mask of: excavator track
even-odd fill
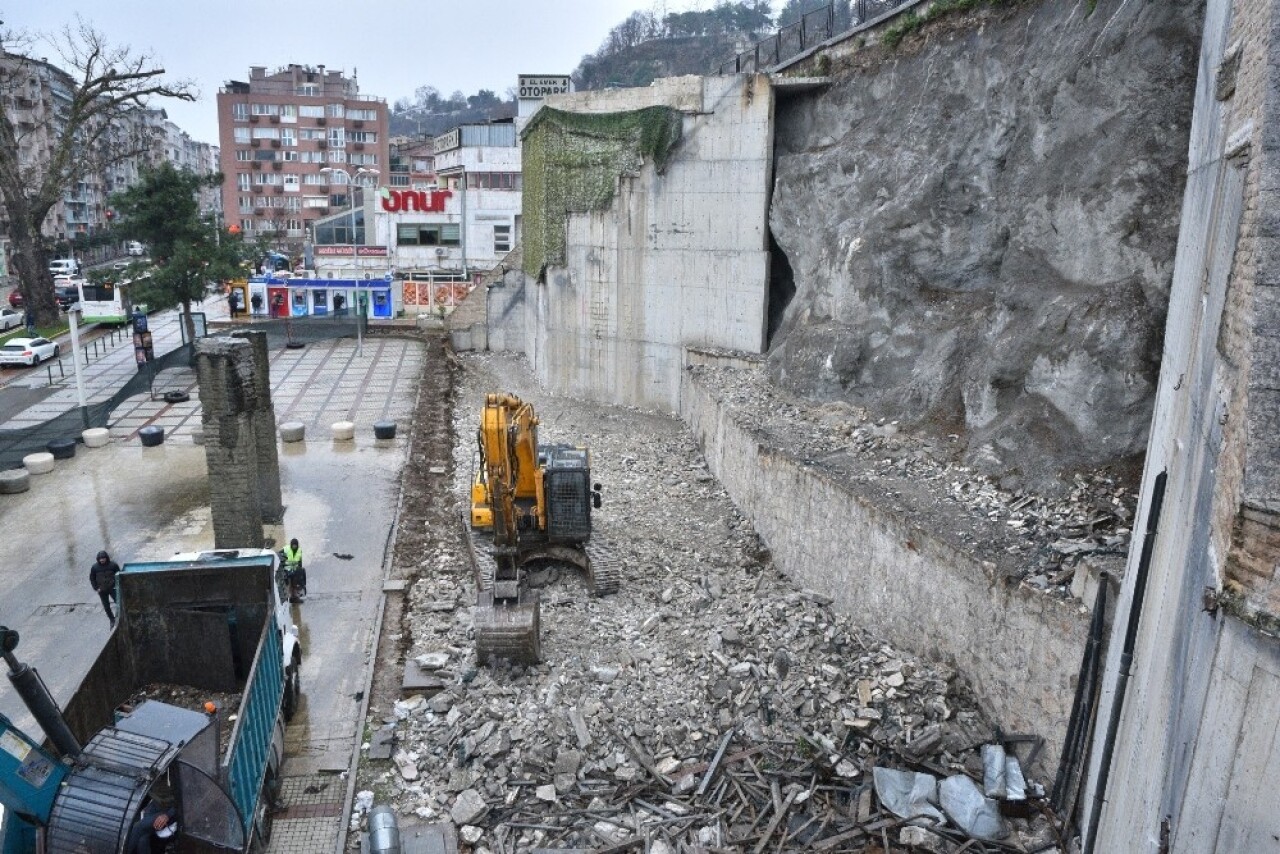
[[[621,583],[621,562],[610,543],[594,540],[587,543],[585,548],[588,561],[588,580],[593,596],[603,596],[617,592]]]

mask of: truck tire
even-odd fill
[[[286,722],[291,722],[298,709],[300,694],[300,680],[298,670],[298,663],[296,659],[286,670],[282,713]]]

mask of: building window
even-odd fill
[[[456,224],[419,224],[410,223],[397,225],[397,244],[403,246],[456,246],[460,244],[460,226]]]
[[[377,111],[370,109],[352,109],[347,111],[347,118],[352,120],[377,121]]]
[[[237,188],[242,191],[247,191],[251,189],[251,175],[247,172],[237,173]]]
[[[352,142],[371,143],[377,143],[377,133],[368,131],[350,131],[348,135]]]
[[[245,102],[237,102],[232,104],[232,116],[234,121],[247,121],[249,113],[249,105]]]
[[[311,97],[319,96],[320,92],[320,88],[318,84],[310,83],[300,84],[297,86],[295,91],[297,95]]]
[[[285,198],[285,207],[287,210],[296,211],[301,209],[301,199],[296,196],[289,196]]]
[[[331,148],[341,148],[345,147],[345,134],[343,128],[330,128],[328,134],[328,141]]]
[[[240,196],[238,199],[238,203],[239,213],[244,214],[248,214],[252,213],[253,207],[253,196]]]
[[[303,208],[327,208],[329,205],[329,199],[325,196],[308,196],[303,198]]]
[[[282,159],[287,162],[299,162],[299,152],[295,150],[282,152]]]
[[[291,152],[296,154],[300,154],[300,161],[304,163],[324,163],[324,152],[320,151],[304,151],[302,152]]]
[[[494,225],[494,241],[493,246],[495,254],[504,254],[510,251],[511,247],[510,240],[511,227],[508,225]]]
[[[248,149],[237,149],[235,153],[237,161],[249,161],[253,159],[252,156],[253,152]]]
[[[240,225],[242,232],[253,231],[254,221],[253,219],[242,218],[240,221]]]
[[[255,103],[251,105],[251,115],[279,115],[281,106],[272,104],[263,104]]]
[[[281,118],[282,122],[291,123],[296,123],[298,116],[298,105],[286,104],[281,106]]]
[[[284,185],[286,192],[295,192],[299,190],[300,186],[300,176],[296,175],[284,175]]]
[[[378,162],[377,154],[362,154],[354,153],[349,156],[349,163],[365,166],[376,166]]]
[[[434,172],[434,158],[429,159],[415,159],[412,163],[412,171],[417,172]]]
[[[339,103],[340,104],[329,104],[326,108],[326,113],[328,117],[337,118],[343,118],[345,110],[344,105]]]
[[[258,149],[254,151],[254,159],[257,161],[274,161],[276,158],[276,152],[270,149]]]
[[[342,150],[335,150],[331,148],[327,153],[327,161],[331,163],[346,163],[346,152]]]
[[[324,107],[321,105],[300,105],[299,110],[299,116],[306,118],[319,118],[324,117]]]
[[[255,139],[278,139],[280,135],[279,129],[271,127],[254,127],[252,130],[252,137]]]
[[[283,145],[292,147],[297,145],[296,129],[290,128],[282,128],[280,134],[281,141]]]
[[[321,128],[300,128],[299,131],[300,138],[303,140],[318,140],[326,138],[325,130]]]
[[[250,128],[246,127],[235,127],[233,131],[234,137],[234,142],[242,144],[248,144],[250,140]]]
[[[301,231],[303,227],[302,221],[299,219],[288,219],[285,221],[286,229],[292,231]]]
[[[396,187],[409,187],[409,176],[402,174],[393,174],[389,176],[389,186]]]
[[[468,189],[483,189],[516,190],[521,189],[522,183],[520,173],[502,172],[468,172],[467,177],[467,183]]]
[[[308,174],[304,176],[304,183],[308,185],[323,185],[329,183],[328,176],[325,174]]]

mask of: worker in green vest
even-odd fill
[[[283,559],[290,591],[290,602],[295,604],[301,603],[306,594],[306,574],[302,562],[302,555],[298,539],[290,539],[289,545],[282,550],[281,555]]]

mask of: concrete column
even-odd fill
[[[283,521],[284,508],[282,498],[278,449],[276,442],[277,427],[271,395],[269,378],[270,368],[266,333],[261,331],[244,331],[233,333],[233,337],[248,341],[252,349],[252,359],[254,374],[258,381],[255,385],[255,394],[248,402],[256,442],[260,506],[263,520],[268,523],[277,524]]]
[[[258,444],[253,415],[253,405],[259,384],[251,342],[222,337],[207,337],[195,341],[195,362],[199,385],[212,517],[216,548],[262,548],[264,543]],[[277,467],[275,471],[277,497],[279,492]],[[271,443],[274,459],[274,436]]]

